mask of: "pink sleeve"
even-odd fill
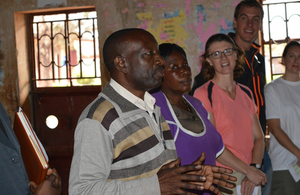
[[[208,98],[208,94],[207,85],[204,85],[200,87],[201,88],[196,89],[193,96],[198,99],[202,102],[204,107],[207,111],[212,112],[212,109],[211,104]]]

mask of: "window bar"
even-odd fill
[[[65,26],[66,26],[65,28],[66,36],[65,38],[67,43],[66,50],[66,67],[65,65],[66,70],[66,74],[65,76],[67,80],[69,78],[68,73],[69,75],[69,71],[68,68],[69,70],[70,58],[70,44],[69,35],[69,31],[68,18],[65,22]]]
[[[55,68],[54,53],[54,46],[53,48],[54,43],[52,42],[54,42],[53,29],[53,23],[51,20],[50,24],[51,30],[51,39],[50,37],[51,41],[51,57],[52,77],[55,81],[56,78],[55,77]]]
[[[81,19],[78,19],[78,25],[79,31],[78,35],[79,43],[79,54],[80,60],[79,58],[80,70],[80,78],[84,77],[82,75],[82,68],[83,70],[82,65],[83,65],[82,52],[82,39],[81,24]],[[76,61],[77,63],[77,58]]]
[[[270,63],[270,67],[271,77],[273,81],[273,68],[272,63],[273,59],[272,54],[272,45],[273,41],[271,37],[271,31],[270,27],[271,28],[270,13],[270,9],[269,5],[267,5],[268,17],[268,25],[269,33],[268,31],[269,35],[269,49]]]
[[[37,48],[38,52],[37,50],[38,54],[37,52],[38,59],[36,60],[38,60],[36,64],[37,64],[38,72],[38,79],[36,80],[40,80],[41,76],[40,71],[41,73],[40,67],[41,63],[40,62],[40,48],[39,47],[40,43],[39,45],[40,40],[39,35],[39,23],[36,23],[37,27]]]
[[[67,53],[68,58],[68,62],[67,67],[68,67],[66,73],[67,71],[66,75],[68,80],[69,78],[70,82],[71,87],[73,86],[72,83],[71,67],[71,62],[70,58],[71,60],[70,52],[71,54],[70,49],[71,51],[70,46],[70,40],[69,25],[69,15],[67,12],[66,17],[67,28],[68,36],[68,55]]]
[[[67,27],[68,29],[67,24],[67,23],[68,22],[64,21],[64,33],[65,47],[65,64],[66,74],[68,71],[68,67],[67,69],[68,65],[68,56],[67,58],[68,50],[68,44],[69,46],[68,41],[68,34]]]
[[[94,62],[94,66],[95,72],[94,77],[97,78],[97,71],[96,56],[96,48],[95,33],[95,19],[94,18],[92,19],[93,23],[93,33],[92,37],[93,35],[93,40],[94,52],[94,56],[93,60]]]
[[[285,17],[286,31],[286,42],[288,42],[290,38],[288,32],[288,23],[289,19],[287,17],[287,3],[284,3],[285,11]]]

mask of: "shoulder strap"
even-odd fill
[[[214,85],[214,83],[212,82],[210,82],[207,90],[208,90],[208,98],[211,104],[212,107],[212,98],[211,97],[212,93],[212,89]]]
[[[212,107],[212,96],[211,98],[212,94],[212,89],[214,85],[214,83],[212,82],[210,82],[208,88],[207,87],[208,93],[208,98],[211,104]],[[248,95],[251,100],[252,98],[250,91],[246,88],[237,83],[240,88]]]
[[[239,87],[248,95],[251,100],[252,98],[250,91],[244,87],[238,84]]]

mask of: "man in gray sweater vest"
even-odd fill
[[[208,189],[220,195],[218,188],[213,183],[220,185],[234,187],[225,180],[233,181],[237,179],[223,173],[231,173],[231,170],[202,164],[205,154],[197,160],[192,165],[180,166],[180,161],[177,157],[174,141],[168,125],[162,116],[159,107],[155,105],[155,100],[147,91],[160,85],[163,77],[163,60],[159,53],[157,41],[149,32],[141,29],[124,29],[111,34],[105,42],[103,49],[104,61],[111,75],[111,80],[99,95],[81,114],[75,132],[74,156],[72,160],[69,183],[69,194],[128,194],[132,195],[139,194],[194,194],[185,190],[199,190]]]

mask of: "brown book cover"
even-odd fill
[[[20,144],[22,156],[27,173],[30,181],[34,181],[37,185],[38,184],[45,179],[49,165],[48,162],[48,158],[44,148],[33,130],[32,126],[31,126],[30,122],[24,112],[20,108],[19,112],[16,112],[14,126],[14,131],[17,137]]]

